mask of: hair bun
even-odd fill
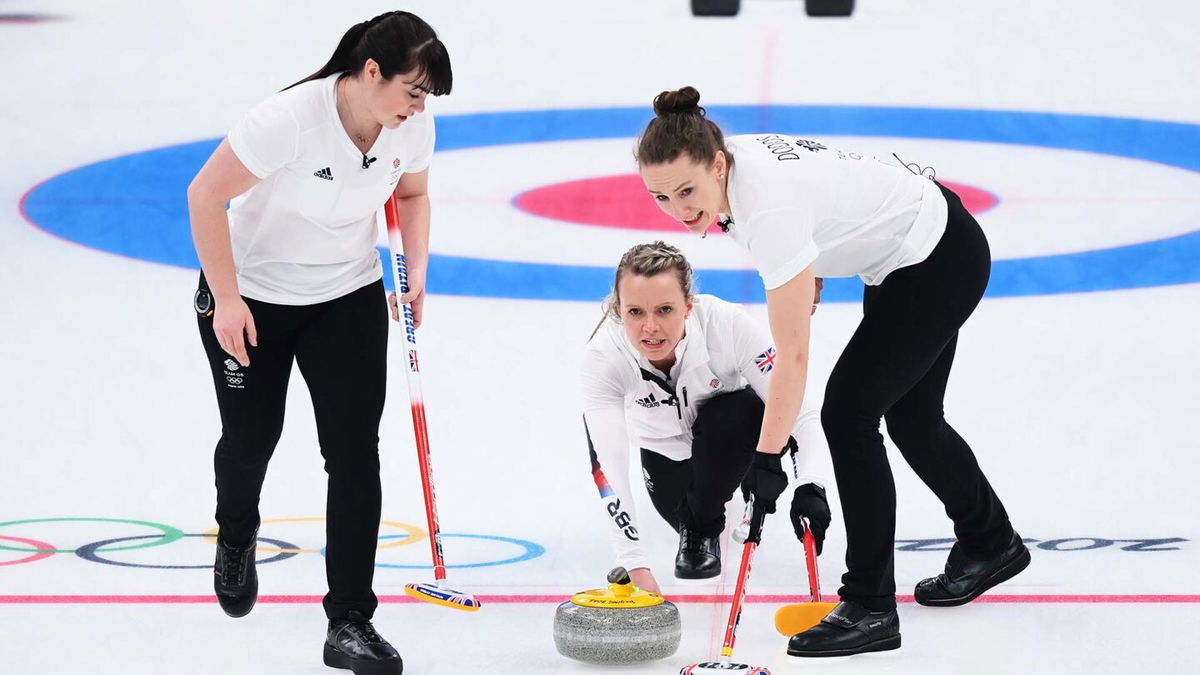
[[[701,96],[698,90],[690,86],[686,86],[677,90],[671,91],[664,91],[656,96],[653,103],[654,111],[657,116],[663,116],[673,114],[704,114],[704,109],[698,105]]]

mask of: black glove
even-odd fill
[[[755,510],[759,510],[765,514],[775,513],[777,499],[786,488],[788,483],[788,479],[781,466],[781,455],[764,453],[756,451],[743,483],[743,489],[755,497]]]
[[[816,544],[816,551],[818,555],[822,552],[826,532],[831,522],[831,514],[824,488],[814,483],[806,483],[796,488],[792,500],[790,516],[797,537],[802,540],[805,527],[803,519],[807,519]]]

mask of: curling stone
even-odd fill
[[[691,8],[693,16],[736,16],[740,9],[740,4],[741,0],[691,0]]]
[[[629,664],[668,657],[676,653],[681,637],[681,624],[677,607],[659,595],[636,588],[625,569],[617,566],[608,574],[609,588],[582,591],[557,607],[554,620],[554,642],[559,653],[572,659],[599,664]]]

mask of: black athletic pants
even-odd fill
[[[251,365],[243,368],[216,342],[212,316],[198,316],[199,330],[213,376],[223,430],[214,457],[217,494],[216,518],[222,539],[232,544],[248,544],[259,524],[258,504],[266,469],[282,430],[287,387],[294,360],[298,365],[312,398],[321,452],[328,477],[326,518],[326,567],[329,592],[322,603],[329,618],[339,618],[356,609],[370,619],[378,603],[372,587],[381,505],[378,447],[378,431],[385,395],[388,312],[381,280],[339,298],[313,305],[287,306],[246,299],[257,328],[258,347],[247,346]],[[200,289],[207,292],[207,284],[201,275]]]
[[[954,355],[958,331],[980,301],[990,274],[990,252],[984,233],[954,193],[942,187],[950,209],[946,232],[929,257],[919,264],[893,271],[879,286],[866,286],[863,303],[864,317],[832,371],[823,403],[822,422],[832,457],[847,533],[846,571],[840,595],[877,611],[895,607],[894,554],[896,491],[879,429],[881,416],[886,420],[888,433],[909,465],[942,502],[953,521],[960,551],[969,558],[986,559],[1000,553],[1013,532],[1006,511],[983,474],[970,447],[943,419],[943,398]]]
[[[677,530],[681,522],[705,536],[714,536],[721,533],[725,524],[725,505],[741,483],[756,449],[765,405],[751,388],[716,396],[704,402],[693,425],[692,458],[676,462],[645,448],[640,449],[645,482],[653,504],[661,517]]]

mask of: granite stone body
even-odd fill
[[[600,664],[628,664],[668,657],[676,653],[681,637],[681,626],[678,608],[668,601],[652,607],[623,608],[583,607],[568,601],[557,606],[554,622],[554,643],[560,654],[581,661]]]

